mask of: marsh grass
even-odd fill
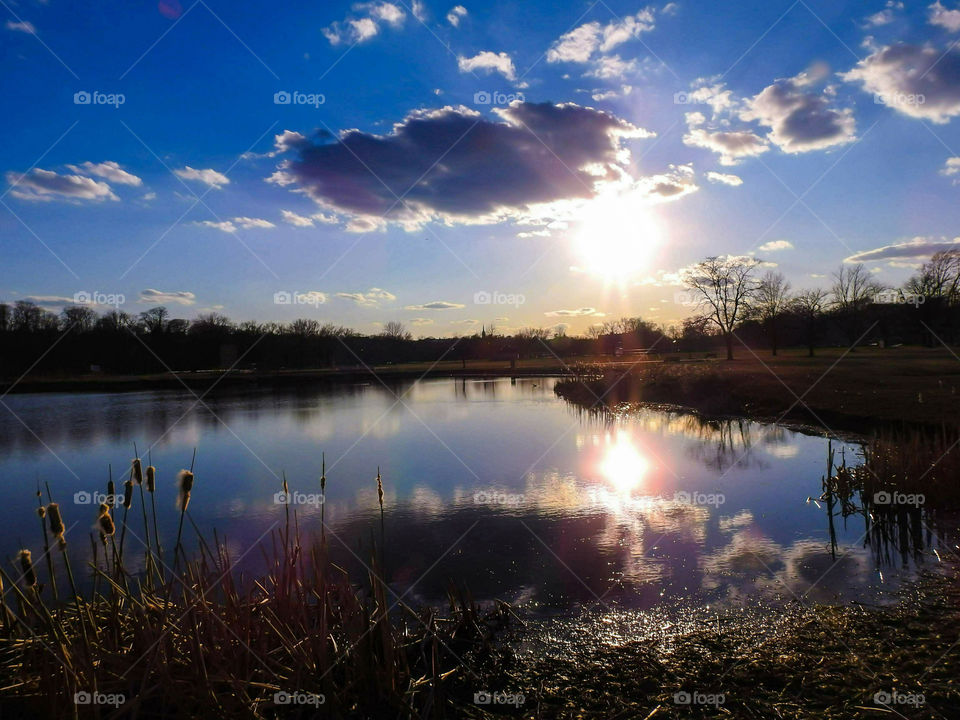
[[[211,546],[187,512],[194,476],[187,470],[179,485],[180,529],[186,516],[197,533],[197,555],[188,558],[179,533],[175,550],[183,568],[175,573],[158,553],[159,540],[145,549],[149,557],[141,573],[131,572],[124,559],[134,545],[114,542],[117,529],[110,505],[101,504],[92,541],[92,590],[83,597],[74,590],[73,603],[54,602],[27,547],[20,552],[11,572],[0,567],[2,630],[0,641],[0,705],[21,717],[231,717],[269,718],[284,716],[367,717],[447,717],[445,698],[464,682],[465,662],[480,663],[493,656],[492,634],[510,615],[504,606],[483,616],[468,594],[450,589],[448,611],[409,608],[386,582],[374,542],[369,548],[368,576],[358,581],[329,560],[325,543],[302,538],[296,509],[288,506],[281,525],[259,546],[268,570],[258,578],[246,578],[238,571],[226,541],[214,532]],[[83,692],[122,695],[126,701],[117,708],[74,703],[74,694]],[[276,704],[275,693],[308,693],[326,700],[320,707]],[[123,516],[135,502],[131,487],[126,488]],[[155,480],[157,471],[150,466],[146,476]],[[130,486],[135,485],[136,470],[131,466]],[[57,507],[57,522],[65,522]]]

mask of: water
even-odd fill
[[[174,475],[197,454],[190,516],[211,538],[214,527],[242,568],[257,572],[263,557],[254,547],[284,522],[286,506],[275,501],[285,471],[304,536],[319,535],[321,451],[326,453],[328,482],[324,510],[333,557],[359,582],[381,528],[375,478],[379,464],[385,490],[385,562],[391,583],[407,604],[441,603],[451,580],[467,586],[477,600],[503,599],[544,615],[591,607],[644,609],[674,605],[727,605],[799,598],[808,601],[883,600],[921,565],[937,563],[931,548],[886,555],[867,542],[863,516],[835,520],[836,543],[831,544],[825,505],[807,500],[821,495],[828,440],[773,425],[742,421],[705,424],[694,416],[649,410],[610,419],[584,413],[554,396],[552,379],[436,380],[386,387],[376,384],[218,394],[199,401],[191,393],[167,391],[114,394],[47,394],[6,396],[0,415],[0,499],[5,509],[0,541],[9,561],[22,544],[42,554],[35,494],[37,479],[48,482],[63,511],[76,568],[90,561],[90,537],[97,511],[88,493],[105,492],[108,462],[120,488],[135,446],[157,466],[160,533],[169,558],[176,532]],[[129,518],[128,558],[144,535],[138,497]],[[854,462],[858,446],[835,443],[834,448]]]

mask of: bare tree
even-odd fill
[[[855,351],[855,344],[863,336],[868,320],[868,308],[875,300],[876,296],[884,291],[884,286],[872,279],[862,264],[851,266],[843,265],[834,275],[834,283],[831,290],[836,316],[851,346],[851,351]]]
[[[88,307],[80,305],[69,305],[64,307],[61,313],[65,327],[70,328],[77,332],[85,332],[92,329],[97,320],[97,315],[95,311]]]
[[[808,349],[808,356],[813,358],[817,336],[817,331],[821,323],[829,295],[827,291],[820,289],[813,289],[798,293],[792,302],[792,308],[802,320],[804,327],[805,338]]]
[[[756,284],[751,275],[760,262],[753,258],[730,255],[709,257],[683,272],[683,283],[696,294],[700,306],[713,323],[717,326],[725,342],[728,360],[733,360],[733,333],[744,314],[750,298],[755,290]]]
[[[384,324],[381,336],[398,340],[412,340],[412,335],[404,326],[400,321],[390,321]]]
[[[791,285],[782,273],[769,271],[761,279],[757,285],[750,304],[750,314],[758,320],[768,336],[771,346],[772,355],[776,356],[778,348],[778,327],[783,314],[789,309]]]
[[[140,313],[140,319],[146,330],[152,334],[161,334],[165,331],[169,317],[169,312],[165,306],[158,306]]]

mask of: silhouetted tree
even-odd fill
[[[728,256],[709,257],[683,272],[683,283],[696,294],[700,306],[705,309],[707,315],[718,328],[725,342],[727,360],[733,360],[733,334],[738,324],[742,319],[756,286],[752,274],[759,263],[755,258]]]

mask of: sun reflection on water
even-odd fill
[[[618,492],[628,494],[640,486],[650,464],[631,439],[627,433],[618,432],[612,439],[608,438],[608,445],[605,449],[599,468],[602,475]]]

